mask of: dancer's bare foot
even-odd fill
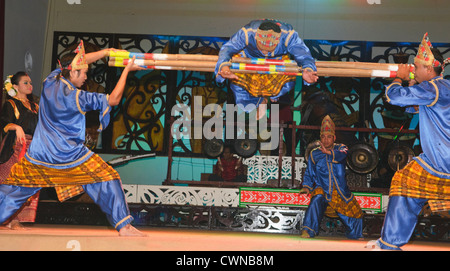
[[[305,230],[304,229],[301,233],[300,237],[303,238],[311,238],[311,237],[307,231]]]
[[[13,220],[6,225],[6,227],[12,230],[26,230],[26,228],[19,222],[20,221],[15,219]]]
[[[370,240],[365,246],[365,248],[368,248],[373,250],[374,251],[380,251],[381,249],[379,245],[377,244],[377,240]]]
[[[125,236],[132,237],[130,236],[139,237],[143,237],[147,236],[147,235],[141,232],[131,225],[129,224],[127,224],[127,225],[120,229],[119,232],[119,236]]]

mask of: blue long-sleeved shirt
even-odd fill
[[[423,152],[418,156],[414,158],[421,166],[431,174],[443,178],[450,178],[450,81],[438,76],[429,81],[426,81],[414,86],[404,87],[398,82],[394,82],[386,87],[386,100],[391,104],[403,107],[409,107],[415,105],[419,105],[419,125],[420,141]]]
[[[353,195],[348,188],[345,176],[346,169],[347,147],[343,144],[334,144],[330,155],[326,154],[317,148],[311,151],[303,179],[302,185],[311,191],[320,186],[324,191],[326,200],[331,202],[333,189],[336,189],[341,198],[347,203],[353,199]]]
[[[76,88],[73,84],[63,77],[57,78],[61,71],[60,69],[56,69],[47,77],[43,84],[39,107],[39,118],[32,142],[25,157],[32,163],[42,165],[53,168],[71,168],[79,165],[87,160],[93,153],[83,144],[85,140],[85,112],[99,109],[100,130],[104,129],[109,124],[110,118],[109,112],[111,108],[108,102],[108,95],[104,94],[88,92]]]
[[[278,59],[287,54],[291,55],[298,65],[304,68],[309,68],[316,72],[315,60],[311,55],[310,51],[298,34],[291,25],[280,21],[278,21],[281,29],[281,35],[279,43],[273,52],[269,52],[269,55],[265,55],[257,48],[256,37],[256,31],[264,20],[253,20],[242,28],[230,38],[230,40],[223,45],[220,50],[217,64],[215,70],[216,76],[223,63],[230,61],[233,56],[239,53],[244,57],[251,58],[261,58]],[[220,84],[225,80],[222,76],[217,76],[216,79]]]

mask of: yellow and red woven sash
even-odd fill
[[[93,154],[86,162],[76,167],[65,169],[56,169],[30,163],[27,159],[23,159],[18,163],[14,165],[8,178],[2,184],[30,187],[55,187],[60,201],[63,201],[84,192],[82,185],[107,181],[118,180],[120,177],[116,170],[115,170],[100,158],[97,154]]]
[[[362,210],[358,202],[355,197],[348,203],[345,202],[339,195],[336,189],[333,189],[332,196],[332,200],[328,203],[329,207],[339,213],[344,215],[348,217],[356,218],[360,218],[364,215],[363,214]],[[316,195],[320,194],[324,195],[324,191],[321,187],[317,187],[319,188],[314,189],[311,194],[311,198]],[[331,210],[327,210],[328,213]]]
[[[275,96],[279,94],[283,86],[287,83],[296,80],[296,76],[287,75],[267,74],[235,73],[240,79],[233,81],[233,83],[242,87],[248,91],[252,96],[257,97],[270,97]],[[290,60],[289,56],[283,56],[282,60]]]
[[[391,183],[390,196],[402,196],[406,197],[428,199],[431,211],[434,212],[446,211],[450,210],[450,179],[439,178],[429,173],[419,164],[414,160],[402,169],[396,172]]]

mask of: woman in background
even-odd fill
[[[19,71],[14,75],[8,77],[4,84],[4,90],[8,93],[6,102],[3,106],[0,117],[0,127],[3,141],[0,146],[0,184],[7,178],[13,165],[19,161],[23,157],[31,142],[32,138],[38,119],[38,104],[34,102],[32,93],[33,89],[30,77],[24,72]],[[21,222],[35,222],[36,211],[39,193],[29,199],[27,203],[7,222],[7,226],[12,229],[23,229]]]

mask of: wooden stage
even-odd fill
[[[295,235],[246,232],[225,232],[170,228],[161,228],[143,227],[137,228],[148,235],[145,237],[119,237],[117,232],[112,228],[104,226],[42,225],[37,224],[28,226],[25,230],[11,230],[4,227],[0,227],[0,251],[69,251],[73,250],[90,251],[215,251],[371,251],[365,246],[370,239],[359,241],[336,237],[318,237],[311,239],[305,239]],[[450,251],[450,242],[435,242],[413,241],[403,247],[403,251]]]

